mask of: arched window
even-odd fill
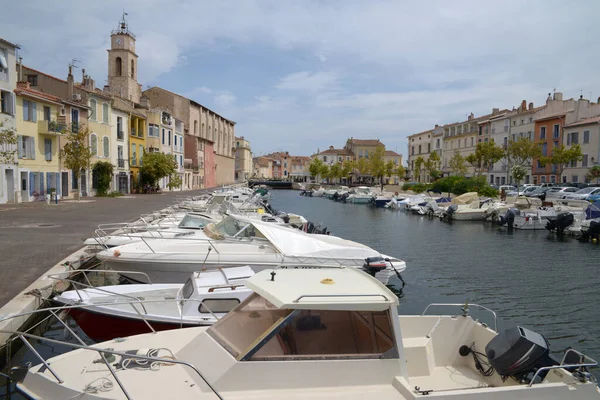
[[[108,103],[103,103],[103,114],[102,121],[105,123],[109,123],[109,107]]]
[[[131,78],[135,78],[135,69],[134,60],[131,60]]]
[[[109,138],[106,136],[104,136],[103,139],[103,153],[105,158],[108,158],[110,155],[109,151],[109,147],[110,143],[109,142]]]
[[[204,139],[205,138],[206,132],[205,128],[205,124],[203,122],[202,124],[201,131],[201,135]]]
[[[121,57],[116,57],[115,64],[115,72],[116,76],[121,76],[122,74],[122,61]]]
[[[93,156],[97,156],[98,150],[97,135],[93,133],[90,136],[90,146],[91,152]]]
[[[94,121],[97,120],[97,103],[95,99],[91,99],[90,102],[90,106],[91,110],[90,112],[89,119]]]
[[[194,120],[194,135],[197,135],[198,133],[198,121],[196,120]]]

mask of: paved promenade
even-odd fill
[[[12,205],[0,205],[0,308],[57,263],[83,246],[82,240],[91,236],[98,224],[116,222],[127,222],[135,220],[142,214],[156,211],[174,203],[176,197],[197,195],[202,191],[186,191],[184,192],[167,192],[163,194],[133,195],[129,198],[86,198],[94,202],[61,202],[57,205],[50,205],[40,202]]]

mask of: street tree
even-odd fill
[[[514,165],[511,170],[511,174],[516,183],[517,189],[519,185],[519,182],[523,180],[527,173],[527,169],[524,166],[520,165]]]
[[[396,176],[401,180],[405,180],[406,174],[406,168],[400,164],[399,164],[395,170],[394,173],[395,177]]]
[[[423,166],[424,168],[425,161],[423,157],[419,156],[415,159],[414,163],[414,167],[415,177],[418,183],[419,181],[420,183],[420,177]]]
[[[142,166],[140,169],[143,184],[148,184],[152,186],[156,186],[159,179],[175,174],[178,166],[172,155],[159,152],[144,152],[142,159]]]
[[[330,176],[333,180],[334,183],[336,183],[336,179],[337,179],[341,178],[342,172],[342,167],[340,163],[339,162],[335,162],[337,163],[332,164],[330,168]]]
[[[434,151],[430,154],[428,158],[424,164],[425,169],[433,182],[440,178],[442,174],[441,167],[441,160],[438,153]]]
[[[66,138],[66,143],[59,153],[64,166],[68,169],[72,170],[74,180],[77,184],[77,187],[80,188],[80,179],[81,171],[88,168],[93,155],[89,143],[89,137],[90,133],[88,128],[84,128],[79,126],[74,129],[75,125],[70,125],[61,135]],[[77,195],[78,201],[80,198],[80,190],[78,190]]]
[[[545,156],[539,158],[540,164],[544,166],[549,164],[556,166],[556,173],[560,178],[562,175],[562,173],[567,166],[573,162],[580,161],[584,158],[579,144],[575,144],[568,148],[566,146],[562,145],[552,148],[552,156]]]
[[[381,185],[383,182],[383,177],[385,176],[386,170],[385,162],[384,158],[385,154],[385,148],[383,145],[379,145],[371,155],[370,153],[369,163],[370,171],[372,176],[376,178]]]
[[[385,163],[385,176],[387,177],[391,177],[394,175],[396,168],[396,164],[391,160],[390,160]]]
[[[18,139],[15,129],[7,127],[5,127],[5,122],[0,121],[0,164],[17,164],[16,158]]]
[[[180,175],[175,173],[170,176],[169,182],[167,185],[167,187],[171,190],[181,187],[182,183],[182,179],[181,179]]]
[[[458,150],[455,150],[453,157],[449,160],[448,165],[452,175],[459,176],[465,176],[468,169],[465,157],[462,156]]]
[[[347,160],[343,162],[341,172],[341,177],[344,178],[348,179],[353,171],[356,169],[356,163],[352,160]]]
[[[510,140],[507,144],[504,153],[505,165],[507,166],[507,170],[511,170],[513,166],[526,166],[530,163],[532,159],[541,156],[541,149],[538,143],[533,142],[526,137],[523,137],[517,140]]]
[[[313,178],[314,176],[315,180],[320,174],[323,164],[322,160],[317,157],[316,157],[311,160],[311,162],[309,166],[309,172]]]
[[[327,180],[325,181],[329,182],[330,174],[330,168],[328,164],[322,163],[322,164],[319,170],[319,174],[317,175],[320,175],[322,180]]]
[[[468,163],[476,169],[478,177],[480,176],[490,167],[504,157],[504,150],[500,147],[496,145],[494,141],[490,141],[486,142],[481,142],[477,144],[475,152],[470,154],[465,158]]]
[[[597,183],[600,182],[600,165],[594,165],[589,169],[587,174],[587,178],[591,181],[595,179]]]
[[[98,161],[92,166],[93,173],[96,177],[97,181],[97,196],[105,196],[108,194],[113,176],[113,170],[114,166],[110,162],[106,161]]]
[[[359,158],[356,164],[357,169],[360,175],[362,176],[369,175],[370,169],[369,163],[368,162],[366,158],[362,157],[360,158]]]

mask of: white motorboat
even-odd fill
[[[319,188],[315,190],[314,188],[312,191],[312,197],[322,197],[325,195],[326,189],[322,188],[324,187],[319,187]]]
[[[254,293],[211,327],[179,329],[109,341],[92,346],[65,343],[76,350],[53,357],[29,368],[17,388],[32,399],[57,400],[81,398],[86,399],[285,399],[322,400],[331,398],[353,400],[373,399],[386,400],[443,399],[480,400],[599,400],[600,392],[588,369],[598,363],[573,349],[568,349],[560,362],[550,358],[548,341],[540,334],[518,326],[499,333],[468,315],[468,305],[463,306],[463,315],[444,315],[398,316],[398,298],[378,281],[353,268],[308,270],[269,270],[258,273],[245,283]],[[55,343],[52,339],[22,333],[20,337]]]
[[[365,186],[361,186],[354,189],[354,193],[350,194],[347,199],[347,202],[351,203],[360,204],[365,204],[370,202],[375,198],[375,194],[371,192],[370,188]]]
[[[68,309],[69,314],[88,337],[98,342],[119,337],[124,337],[148,332],[196,326],[207,326],[214,323],[252,293],[243,283],[255,273],[249,266],[219,269],[212,271],[196,272],[183,284],[138,284],[116,285],[70,290],[54,297],[52,301],[60,305],[68,306],[77,305],[82,307]]]
[[[148,274],[153,282],[166,283],[183,283],[192,272],[207,268],[249,265],[258,270],[282,265],[289,266],[304,266],[308,265],[335,266],[343,265],[372,270],[378,278],[385,282],[397,272],[402,272],[406,267],[404,261],[382,254],[366,245],[329,235],[309,234],[299,230],[271,223],[238,217],[226,218],[217,224],[206,226],[203,232],[210,238],[206,240],[191,240],[183,238],[172,239],[166,238],[150,238],[101,251],[95,256],[107,266],[113,269],[142,272]]]

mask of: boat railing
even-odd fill
[[[55,315],[60,322],[79,343],[79,344],[48,338],[23,332],[6,330],[0,330],[1,333],[13,335],[24,343],[34,355],[54,377],[59,384],[63,384],[65,382],[45,359],[27,339],[31,339],[50,344],[66,346],[75,349],[96,352],[107,368],[124,395],[129,400],[133,399],[118,376],[117,372],[126,370],[126,368],[115,370],[106,357],[107,355],[120,356],[123,360],[130,359],[142,360],[149,362],[170,365],[177,364],[194,371],[213,393],[217,398],[222,400],[223,398],[214,387],[195,365],[189,362],[175,359],[176,358],[153,357],[145,355],[132,354],[118,351],[108,348],[101,348],[88,345],[63,321]]]
[[[292,302],[295,303],[299,303],[301,299],[308,298],[351,298],[374,297],[381,297],[385,301],[389,300],[385,295],[381,294],[322,294],[318,295],[301,295]]]
[[[196,240],[200,243],[204,242],[208,243],[209,247],[213,250],[218,254],[219,254],[219,252],[212,239],[208,238],[197,238],[199,239],[194,239]],[[138,239],[145,244],[152,253],[156,253],[156,252],[152,247],[150,243],[151,242],[145,239],[157,239],[155,238],[151,238],[140,236],[139,236],[135,238]],[[179,237],[162,237],[159,239],[164,240],[183,240]],[[115,252],[115,255],[118,256],[118,253]]]
[[[487,312],[492,314],[494,322],[494,331],[498,333],[497,315],[494,311],[484,306],[476,304],[466,302],[462,304],[458,303],[432,303],[427,306],[424,310],[421,315],[424,316],[431,307],[461,307],[462,316],[468,316],[470,311],[469,307],[473,307]]]
[[[594,368],[598,366],[598,362],[590,357],[574,349],[570,348],[565,351],[565,352],[561,361],[560,364],[556,365],[541,367],[537,369],[534,375],[530,381],[528,385],[530,387],[534,384],[537,377],[543,372],[552,370],[557,369],[575,369],[590,368]],[[573,353],[579,357],[580,361],[579,363],[566,363],[566,360],[569,353]]]

